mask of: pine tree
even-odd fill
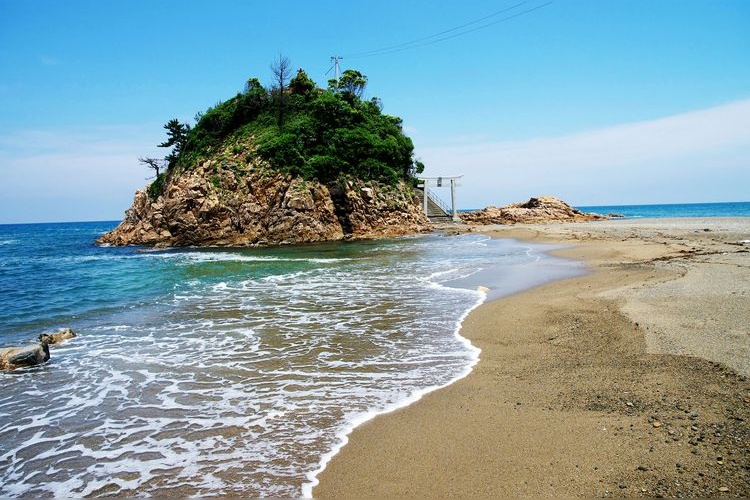
[[[169,167],[172,167],[176,162],[186,142],[188,133],[190,129],[189,124],[181,124],[177,119],[173,119],[163,126],[167,131],[168,137],[166,141],[158,145],[158,147],[172,147],[171,153],[165,157]]]

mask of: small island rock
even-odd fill
[[[591,213],[586,213],[574,208],[560,199],[552,197],[530,198],[527,202],[510,204],[502,207],[489,206],[480,210],[461,214],[461,219],[469,225],[481,225],[527,223],[540,223],[564,221],[576,222],[607,219],[609,217]]]
[[[193,126],[172,119],[164,126],[169,139],[159,146],[173,149],[164,159],[142,158],[138,160],[156,171],[156,178],[146,189],[138,191],[120,226],[98,239],[99,244],[115,245],[178,246],[238,246],[275,245],[395,236],[430,231],[432,225],[423,213],[415,185],[425,165],[414,159],[414,143],[404,134],[402,118],[383,114],[379,100],[363,100],[361,96],[368,78],[348,69],[342,79],[357,77],[352,87],[320,89],[301,69],[289,83],[288,92],[276,93],[264,88],[256,77],[246,80],[245,90],[198,115]]]

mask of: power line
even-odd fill
[[[382,51],[388,51],[431,39],[442,35],[456,31],[460,29],[477,23],[514,9],[528,2],[528,0],[526,0],[517,4],[483,17],[455,27],[427,36],[410,41],[370,51],[352,54],[346,57],[365,57],[369,55],[374,55]]]
[[[548,6],[554,2],[551,1],[484,24],[479,26],[446,36],[440,36],[454,32],[496,16],[510,11],[528,2],[527,0],[507,8],[484,17],[443,31],[435,34],[399,44],[381,48],[376,50],[346,55],[345,58],[363,58],[389,54],[422,47],[454,38],[487,28],[487,27],[525,15]]]

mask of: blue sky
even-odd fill
[[[555,195],[577,205],[728,201],[750,200],[750,0],[583,0],[477,1],[383,1],[373,2],[213,0],[209,2],[161,1],[0,0],[0,222],[119,220],[150,172],[138,165],[137,156],[164,153],[154,146],[165,138],[162,125],[172,117],[189,122],[197,112],[235,94],[252,75],[270,84],[269,64],[281,52],[323,86],[332,55],[343,55],[342,68],[358,69],[369,77],[368,95],[382,98],[387,113],[401,116],[429,175],[464,174],[457,200],[463,209],[508,203],[539,195]],[[368,57],[355,55],[419,39],[504,10],[509,10],[465,29],[501,21],[467,34],[417,48]],[[531,9],[537,10],[503,21],[505,17]]]

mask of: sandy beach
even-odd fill
[[[591,272],[584,276],[556,282],[482,305],[466,318],[461,333],[482,350],[480,362],[468,377],[429,395],[408,408],[382,416],[356,429],[345,447],[320,475],[315,497],[694,496],[750,496],[750,284],[750,219],[687,219],[619,220],[570,224],[491,226],[472,229],[495,236],[566,245],[555,254],[585,261]]]

